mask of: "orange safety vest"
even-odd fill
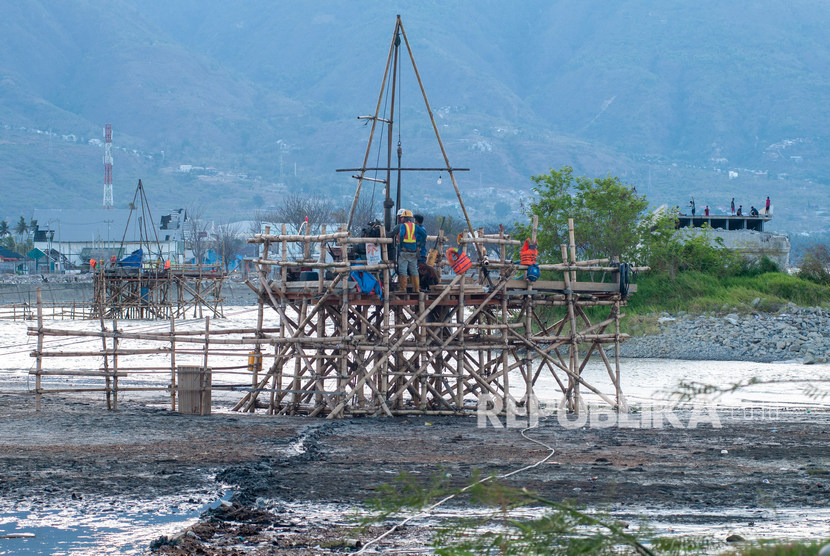
[[[405,230],[405,232],[402,238],[401,243],[408,249],[413,250],[416,248],[415,225],[413,222],[406,222],[402,225]]]
[[[165,270],[169,270],[171,266],[171,264],[169,260],[166,260],[164,264],[164,268]]]
[[[94,259],[90,259],[90,267],[93,269],[95,269],[97,265],[97,261]]]

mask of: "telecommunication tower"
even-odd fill
[[[107,123],[103,132],[105,140],[104,167],[104,180],[103,203],[103,208],[108,209],[113,209],[113,203],[112,167],[113,161],[111,152],[112,134],[111,124]]]

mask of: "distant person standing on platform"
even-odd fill
[[[695,215],[696,209],[694,198],[694,197],[691,197],[690,205],[691,209],[691,214],[694,218]]]
[[[704,210],[704,214],[705,216],[709,216],[710,214],[710,210],[708,205],[706,205]]]
[[[410,280],[416,293],[420,292],[420,283],[418,269],[418,252],[420,245],[426,242],[426,235],[423,228],[416,225],[411,211],[403,210],[401,215],[403,222],[399,226],[396,243],[398,248],[398,269],[399,291],[406,293]]]
[[[771,201],[769,196],[766,197],[765,210],[765,215],[768,216],[770,212],[771,202]]]
[[[735,201],[734,196],[731,201],[731,214],[734,215],[736,210],[735,207]]]

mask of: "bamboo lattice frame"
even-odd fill
[[[201,265],[179,265],[170,269],[146,269],[130,271],[119,268],[103,268],[93,274],[94,289],[93,313],[107,318],[132,319],[156,319],[183,318],[190,313],[193,318],[201,318],[205,311],[214,318],[223,317],[223,299],[221,294],[225,275],[220,268]]]

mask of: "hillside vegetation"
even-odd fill
[[[827,225],[830,194],[821,186],[830,166],[825,156],[830,109],[824,99],[830,73],[830,6],[819,2],[774,0],[753,8],[714,1],[665,5],[639,0],[616,3],[531,0],[518,5],[486,0],[471,10],[468,2],[423,2],[407,5],[401,16],[453,166],[472,168],[459,179],[480,219],[488,216],[487,188],[509,190],[513,199],[530,188],[529,176],[563,164],[594,175],[614,173],[639,186],[655,204],[681,205],[691,193],[712,207],[725,206],[731,196],[752,200],[774,195],[777,225],[806,230]],[[396,16],[386,3],[254,1],[249,2],[124,0],[59,3],[43,1],[4,2],[0,30],[0,163],[6,190],[25,192],[3,202],[10,214],[26,211],[36,199],[72,206],[98,205],[101,147],[87,145],[108,121],[113,124],[116,145],[127,150],[115,153],[116,202],[125,199],[140,176],[160,204],[179,202],[183,196],[211,207],[218,191],[232,199],[231,209],[241,213],[255,207],[254,194],[269,202],[288,189],[348,197],[354,182],[333,170],[360,164],[368,131],[355,117],[373,112]],[[405,165],[442,164],[412,70],[405,65],[401,75],[400,116]],[[205,192],[175,174],[179,164],[210,166],[222,171],[222,181]],[[404,186],[415,203],[425,182],[412,181]]]

